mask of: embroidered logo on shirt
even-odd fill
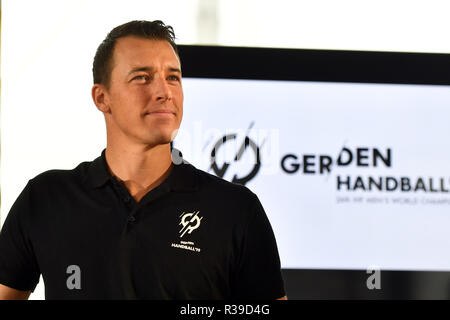
[[[200,225],[200,223],[203,217],[199,217],[198,215],[199,211],[195,211],[197,212],[188,213],[184,213],[180,215],[181,219],[180,225],[182,225],[182,229],[178,232],[181,233],[180,238],[184,236],[186,232],[189,234],[191,234],[193,230],[197,229]]]
[[[191,234],[194,230],[198,229],[200,225],[203,218],[198,215],[200,211],[195,211],[193,212],[183,212],[180,216],[181,220],[179,224],[181,227],[180,231],[179,229],[180,239],[187,234]],[[200,248],[196,247],[194,241],[180,241],[180,243],[172,243],[171,246],[172,247],[178,248],[195,252],[200,252],[201,250]]]

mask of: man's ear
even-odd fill
[[[111,113],[110,106],[109,94],[107,90],[104,85],[100,84],[94,84],[91,92],[94,103],[99,110],[104,113]]]

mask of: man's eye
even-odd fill
[[[144,81],[148,80],[148,76],[144,75],[139,75],[141,76],[137,76],[132,79],[135,80],[146,80]]]
[[[172,81],[179,81],[179,77],[174,75],[170,76],[167,78]]]

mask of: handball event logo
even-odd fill
[[[419,193],[450,193],[450,177],[441,177],[395,174],[394,167],[394,151],[392,147],[368,146],[350,146],[345,143],[339,147],[332,153],[312,153],[287,152],[281,154],[280,129],[253,129],[254,121],[252,121],[247,129],[235,129],[224,132],[217,129],[197,130],[195,136],[199,139],[190,139],[191,143],[205,143],[201,153],[195,152],[191,154],[201,155],[200,162],[205,163],[205,151],[209,159],[207,171],[211,171],[217,176],[235,183],[246,185],[260,174],[265,175],[278,175],[282,174],[294,177],[301,175],[306,176],[327,176],[326,182],[333,171],[338,170],[333,177],[336,191],[343,192],[369,192],[378,191],[382,192]],[[297,137],[289,137],[285,144],[292,146],[299,141]]]
[[[255,141],[252,140],[247,134],[244,138],[239,147],[237,152],[234,157],[234,163],[240,161],[246,151],[249,150],[252,152],[254,161],[253,167],[245,174],[241,175],[235,174],[231,180],[231,182],[240,184],[244,185],[256,176],[261,166],[260,152],[260,148]],[[222,137],[215,143],[213,148],[210,154],[211,168],[218,177],[224,178],[225,175],[231,164],[230,162],[223,162],[222,164],[218,164],[216,160],[216,155],[225,144],[230,142],[237,143],[238,136],[235,132],[230,134],[227,134]],[[253,126],[254,122],[252,122],[249,127],[249,131]]]

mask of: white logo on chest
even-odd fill
[[[182,227],[179,233],[181,233],[180,238],[184,236],[186,232],[189,234],[191,234],[193,230],[197,229],[200,225],[200,223],[203,218],[198,216],[199,211],[188,213],[183,212],[180,216],[181,220],[182,221],[178,224],[182,226]]]

